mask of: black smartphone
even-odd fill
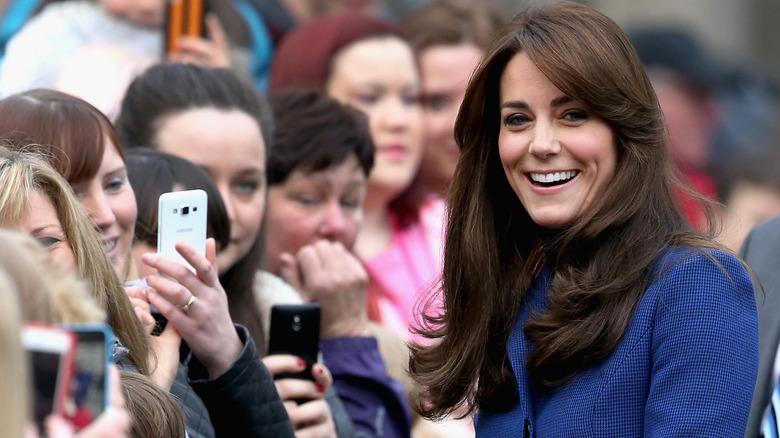
[[[76,350],[71,388],[71,395],[73,403],[73,411],[70,416],[73,423],[77,429],[87,426],[98,416],[107,409],[110,403],[108,366],[112,361],[111,353],[114,341],[113,331],[109,325],[104,323],[85,323],[83,324],[68,324],[64,326],[71,330],[78,337],[78,346]]]
[[[321,312],[319,304],[299,304],[297,305],[273,305],[271,312],[269,354],[290,354],[301,358],[306,361],[307,366],[304,371],[297,373],[285,373],[275,376],[276,379],[287,378],[314,380],[311,369],[312,365],[318,362],[319,353]]]
[[[167,0],[166,4],[165,25],[165,55],[179,51],[179,38],[183,35],[198,37],[205,37],[205,16],[208,11],[208,6],[206,0]]]

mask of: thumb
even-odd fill
[[[169,322],[165,327],[158,337],[168,343],[175,345],[179,345],[182,339],[180,333],[176,329],[174,325]]]
[[[289,284],[299,291],[302,291],[302,281],[300,271],[297,260],[292,254],[284,252],[280,256],[281,265],[280,268],[280,276]]]

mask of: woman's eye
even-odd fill
[[[583,110],[569,110],[563,115],[564,120],[571,122],[580,122],[586,120],[588,117],[588,113]]]
[[[448,107],[453,100],[453,97],[443,94],[435,94],[431,95],[427,95],[422,97],[422,102],[423,106],[432,111],[439,111],[444,109]]]
[[[115,178],[110,180],[105,183],[104,188],[105,190],[114,191],[114,192],[122,190],[124,188],[126,180],[123,178]]]
[[[407,94],[409,95],[404,95],[402,99],[405,105],[410,106],[415,105],[419,105],[421,102],[421,98],[419,94]]]
[[[301,205],[305,207],[309,207],[314,205],[317,203],[317,199],[313,196],[310,196],[300,195],[294,198]]]
[[[242,181],[244,182],[239,182],[234,185],[235,189],[240,193],[247,194],[251,194],[259,190],[260,186],[259,182],[253,181]]]
[[[503,123],[507,126],[521,126],[529,121],[529,118],[525,114],[516,113],[506,116]]]
[[[344,199],[340,202],[342,206],[343,207],[349,209],[359,209],[361,204],[359,199]]]
[[[63,240],[53,237],[39,237],[36,239],[44,248],[48,248],[62,241]]]
[[[376,104],[379,100],[379,96],[374,94],[359,94],[354,97],[354,99],[358,104],[367,105],[372,105]]]

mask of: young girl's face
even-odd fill
[[[102,7],[111,15],[128,21],[139,26],[152,28],[161,27],[164,21],[165,0],[98,0]]]
[[[235,110],[220,110],[213,108],[200,108],[188,110],[168,116],[158,123],[159,128],[154,142],[159,150],[186,159],[200,167],[212,178],[222,197],[230,220],[231,230],[230,244],[217,255],[217,265],[221,275],[231,268],[249,252],[259,232],[265,211],[266,190],[265,163],[265,146],[260,128],[256,120],[245,113]]]
[[[369,197],[380,192],[397,195],[409,186],[419,166],[422,153],[423,130],[422,111],[420,103],[420,79],[412,50],[406,42],[394,37],[381,37],[355,42],[333,58],[333,69],[327,83],[327,94],[342,102],[353,106],[364,112],[368,117],[372,138],[376,147],[374,166],[369,176]]]

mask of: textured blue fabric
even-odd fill
[[[751,280],[736,257],[720,251],[705,252],[688,248],[672,248],[656,263],[650,285],[642,298],[622,339],[609,356],[597,365],[582,371],[570,382],[554,391],[532,391],[524,364],[532,345],[522,332],[530,310],[544,310],[547,300],[546,291],[551,273],[546,269],[531,290],[520,311],[508,343],[507,348],[518,386],[519,402],[503,413],[480,411],[476,426],[478,437],[688,437],[743,437],[756,377],[758,360],[758,332],[757,313]]]
[[[356,437],[409,438],[411,428],[411,414],[403,387],[400,383],[387,375],[385,364],[379,352],[376,339],[372,337],[344,337],[325,339],[321,341],[323,361],[332,373],[334,381],[333,385],[337,393],[354,424]]]

